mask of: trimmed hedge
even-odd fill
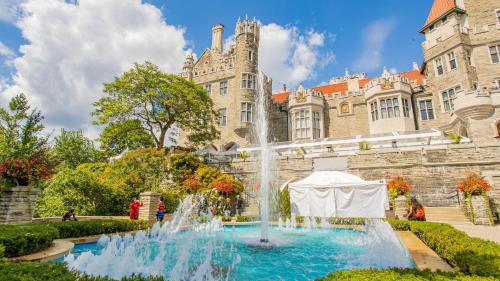
[[[0,244],[5,247],[4,252],[4,257],[13,257],[25,255],[33,253],[47,248],[51,245],[53,240],[58,238],[58,230],[51,226],[39,224],[28,224],[24,225],[0,225]]]
[[[437,253],[442,258],[465,274],[469,275],[490,276],[500,278],[500,245],[494,242],[484,240],[468,236],[465,232],[457,230],[448,224],[425,222],[408,221],[394,220],[388,220],[396,230],[407,230],[412,232]]]
[[[94,277],[83,275],[67,269],[64,263],[47,264],[26,262],[26,263],[0,263],[0,280],[19,281],[111,281],[115,279],[105,278],[107,277]],[[160,277],[151,277],[131,276],[133,277],[123,278],[122,281],[161,281],[164,279]]]
[[[0,225],[0,245],[5,246],[4,253],[4,257],[15,257],[29,254],[43,250],[49,247],[54,239],[85,236],[136,230],[148,228],[148,222],[142,221],[116,220],[104,220],[102,221],[91,221],[45,222],[17,225]]]
[[[396,281],[420,281],[431,280],[442,281],[449,280],[472,281],[489,281],[498,280],[492,277],[467,276],[461,273],[445,273],[439,272],[433,273],[427,270],[425,271],[420,271],[416,269],[384,269],[380,270],[372,269],[359,269],[361,270],[343,271],[332,273],[325,277],[326,278],[316,279],[321,281],[350,280],[373,280]]]

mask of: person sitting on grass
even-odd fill
[[[70,208],[63,216],[62,219],[63,223],[65,221],[77,221],[75,214],[75,212],[74,208]]]
[[[166,209],[166,207],[161,198],[157,206],[156,217],[156,218],[158,222],[162,222],[163,221]]]

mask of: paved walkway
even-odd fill
[[[427,221],[434,222],[438,222],[447,223],[459,230],[466,232],[469,236],[481,238],[481,239],[493,241],[500,244],[500,225],[490,226],[475,225],[468,221],[463,212],[460,208],[456,207],[425,207]]]

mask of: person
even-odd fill
[[[417,208],[415,214],[416,220],[419,221],[426,221],[425,213],[424,208],[420,203],[417,203]]]
[[[129,205],[130,207],[130,219],[133,220],[137,220],[139,217],[139,207],[142,207],[143,205],[143,203],[139,201],[134,197]]]
[[[74,208],[71,208],[63,215],[62,220],[63,222],[68,220],[71,221],[77,221],[75,214],[75,212]]]
[[[224,201],[222,196],[219,196],[216,203],[216,214],[218,215],[222,215],[223,213],[224,205]]]
[[[243,207],[243,202],[240,195],[238,194],[236,197],[236,214],[237,216],[241,215],[241,211]]]
[[[162,199],[160,199],[158,204],[157,207],[156,217],[157,221],[161,222],[163,221],[166,209],[166,207]]]
[[[231,215],[231,209],[232,207],[231,200],[229,197],[225,199],[224,210],[224,214],[227,218],[228,217]]]

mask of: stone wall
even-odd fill
[[[274,172],[276,176],[273,186],[278,187],[292,178],[300,179],[310,174],[313,170],[314,161],[320,158],[347,158],[347,168],[346,172],[358,175],[367,180],[384,179],[388,180],[395,175],[401,175],[409,180],[415,186],[410,195],[415,197],[426,206],[459,206],[458,196],[455,185],[470,171],[476,171],[489,180],[496,188],[490,194],[494,210],[500,210],[500,143],[488,145],[466,144],[424,148],[416,148],[412,150],[393,149],[382,151],[360,151],[356,155],[340,156],[333,153],[324,154],[311,158],[300,156],[279,156],[275,164]],[[256,186],[255,182],[257,167],[254,159],[250,158],[245,161],[238,159],[224,163],[218,163],[219,167],[243,180],[251,193]]]
[[[41,190],[37,189],[25,187],[14,187],[12,188],[5,188],[1,189],[0,194],[0,224],[6,224],[29,223],[32,221],[33,212],[36,206],[36,203]]]

